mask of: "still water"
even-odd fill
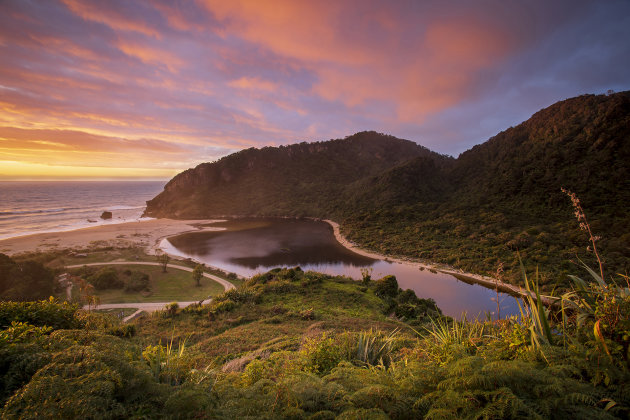
[[[411,265],[372,259],[350,251],[336,241],[332,228],[326,222],[288,219],[236,219],[208,225],[222,230],[183,234],[163,241],[162,248],[169,253],[193,259],[247,277],[278,267],[291,267],[300,266],[304,271],[311,270],[334,275],[344,275],[357,279],[361,279],[361,269],[372,269],[372,279],[378,279],[385,275],[395,275],[401,288],[414,290],[417,296],[434,299],[445,314],[460,318],[464,312],[470,318],[496,313],[496,292],[478,285],[465,283],[450,275],[421,270]],[[500,294],[501,316],[518,313],[518,308],[515,299],[506,294]]]

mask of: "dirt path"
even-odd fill
[[[95,307],[84,306],[83,309],[106,309],[129,308],[136,308],[139,310],[151,312],[165,309],[165,306],[173,302],[139,302],[135,303],[121,303],[101,304]],[[66,268],[79,268],[85,266],[122,265],[142,265],[161,266],[161,263],[147,262],[133,262],[119,261],[117,262],[105,262],[81,264],[67,266]],[[230,282],[217,276],[204,272],[203,276],[213,280],[222,285],[226,291],[236,287]],[[170,264],[167,267],[191,272],[194,270],[185,266]],[[180,308],[199,303],[199,301],[184,301],[182,302],[177,302]],[[208,304],[212,299],[206,299],[201,304]]]

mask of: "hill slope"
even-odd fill
[[[412,142],[372,132],[362,132],[341,140],[256,149],[247,149],[223,158],[214,163],[205,163],[177,175],[166,186],[163,192],[148,203],[146,214],[155,217],[201,218],[223,215],[325,216],[334,211],[341,191],[347,185],[362,178],[380,173],[410,158],[418,156],[441,162],[451,160]]]
[[[537,264],[546,272],[569,272],[576,257],[591,263],[595,260],[592,253],[586,251],[588,236],[578,229],[569,198],[560,190],[565,188],[575,192],[580,199],[595,233],[602,237],[599,244],[610,273],[628,271],[630,217],[626,207],[630,197],[630,92],[606,96],[586,95],[560,102],[538,112],[527,121],[505,131],[464,153],[438,173],[433,172],[427,162],[417,159],[390,170],[360,185],[350,193],[349,209],[343,222],[346,235],[365,246],[385,253],[410,255],[447,263],[467,270],[493,272],[502,261],[514,280],[519,278],[517,250],[526,261]]]
[[[528,121],[507,130],[453,159],[442,156],[407,141],[371,132],[360,133],[341,140],[276,148],[248,149],[211,164],[204,164],[176,176],[159,196],[148,202],[147,215],[162,217],[208,217],[222,215],[286,215],[332,217],[342,222],[343,233],[362,245],[380,252],[428,259],[476,272],[493,272],[504,262],[509,277],[516,281],[518,264],[516,250],[530,263],[539,264],[544,272],[567,272],[576,256],[591,262],[593,257],[586,249],[588,239],[577,228],[569,200],[560,190],[562,186],[576,193],[581,199],[595,232],[603,237],[601,245],[609,270],[619,272],[628,271],[630,218],[624,206],[630,199],[630,91],[610,95],[585,95],[559,102],[534,114]]]
[[[277,269],[251,278],[241,287],[216,296],[209,305],[168,309],[123,325],[106,315],[79,311],[77,305],[43,302],[0,302],[0,419],[48,418],[79,419],[89,418],[214,419],[457,419],[466,418],[515,419],[530,418],[627,419],[630,413],[628,346],[630,304],[627,288],[594,286],[587,300],[577,294],[564,301],[580,315],[564,318],[557,308],[552,313],[491,321],[453,321],[442,317],[432,301],[419,299],[410,291],[400,291],[393,277],[363,282],[293,269]],[[536,328],[533,320],[544,321],[549,329]]]

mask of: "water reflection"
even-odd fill
[[[460,317],[464,311],[470,318],[496,311],[496,303],[491,299],[496,296],[495,292],[480,286],[467,284],[450,275],[422,270],[413,265],[389,262],[365,257],[348,250],[336,241],[331,227],[327,223],[305,220],[283,219],[236,219],[212,225],[226,229],[221,231],[191,233],[177,236],[164,241],[163,245],[169,253],[191,258],[247,277],[280,266],[299,266],[303,269],[323,272],[333,275],[346,275],[357,279],[361,277],[361,268],[371,268],[374,280],[390,273],[396,275],[401,289],[413,289],[419,297],[433,298],[446,315]],[[507,295],[501,294],[501,315],[516,314],[517,308],[515,300]]]

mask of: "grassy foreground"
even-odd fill
[[[574,290],[561,297],[557,308],[546,309],[530,299],[521,319],[480,322],[455,322],[442,316],[432,302],[400,290],[392,277],[359,283],[340,277],[284,268],[254,277],[241,288],[218,295],[210,306],[168,310],[123,326],[105,315],[79,311],[76,306],[54,302],[0,303],[0,418],[266,418],[270,419],[545,418],[627,418],[630,413],[630,374],[628,368],[630,336],[630,292],[622,275],[619,285],[606,282],[591,270],[588,282],[576,276]],[[526,283],[536,292],[535,277]]]

